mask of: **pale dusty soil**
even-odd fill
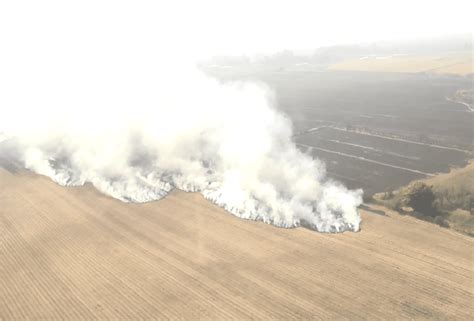
[[[389,213],[363,211],[362,231],[358,233],[322,234],[303,229],[281,229],[260,223],[238,219],[204,200],[200,195],[175,191],[162,201],[145,204],[125,204],[100,194],[91,187],[60,187],[44,177],[24,172],[13,174],[0,167],[0,319],[83,319],[88,318],[131,319],[143,318],[226,319],[374,319],[381,318],[469,319],[474,317],[473,304],[473,239],[422,221]]]
[[[407,73],[430,72],[441,74],[470,75],[474,73],[474,66],[471,53],[457,54],[442,56],[419,56],[411,55],[387,57],[380,59],[373,57],[365,59],[351,59],[329,66],[329,70],[361,71],[384,72],[403,72]]]

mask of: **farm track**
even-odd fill
[[[447,101],[460,104],[466,107],[468,112],[474,112],[474,108],[469,104],[465,102],[458,100],[447,97],[446,98]]]
[[[431,144],[419,142],[414,141],[401,138],[392,137],[376,134],[347,129],[342,128],[334,126],[321,126],[319,127],[315,127],[299,133],[294,136],[300,136],[316,131],[324,129],[330,129],[345,132],[354,133],[360,135],[375,137],[383,139],[388,140],[406,143],[429,147],[438,149],[454,151],[469,154],[470,152],[469,150],[458,148],[439,145],[435,144]]]
[[[139,319],[152,318],[175,319],[331,319],[414,319],[470,319],[474,317],[473,298],[473,239],[422,221],[388,212],[384,216],[362,211],[363,225],[360,233],[322,234],[303,229],[280,229],[261,223],[238,219],[203,199],[200,194],[175,191],[161,201],[143,204],[126,204],[102,195],[90,186],[65,188],[55,184],[47,178],[22,171],[14,174],[0,167],[0,320],[29,319]]]
[[[421,171],[395,165],[377,161],[363,157],[349,154],[335,151],[322,148],[314,146],[298,143],[295,144],[298,146],[302,146],[304,147],[322,151],[329,153],[337,154],[338,155],[355,159],[363,161],[380,165],[404,171],[406,171],[422,175],[429,176],[434,176],[434,174],[423,172]]]

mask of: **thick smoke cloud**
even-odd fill
[[[121,30],[119,21],[113,29],[100,18],[85,30],[77,30],[75,23],[70,24],[68,19],[61,19],[61,29],[45,27],[40,23],[13,37],[0,33],[9,50],[0,53],[0,152],[31,170],[49,177],[60,185],[80,185],[90,182],[101,192],[126,202],[146,202],[160,199],[174,188],[200,192],[208,199],[239,217],[261,221],[284,227],[307,226],[322,232],[358,231],[360,222],[357,207],[361,202],[361,190],[350,190],[326,178],[324,164],[299,151],[291,140],[291,122],[275,109],[271,91],[260,84],[239,83],[222,85],[199,72],[193,65],[193,58],[160,43],[151,25]]]

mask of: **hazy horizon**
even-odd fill
[[[127,37],[115,41],[127,41],[129,35],[133,34],[153,46],[195,59],[202,59],[215,55],[267,54],[284,50],[311,50],[326,46],[405,40],[414,41],[418,39],[472,33],[470,1],[456,0],[445,3],[429,1],[335,1],[328,2],[314,1],[219,1],[207,0],[196,3],[185,1],[157,4],[150,1],[139,1],[131,5],[124,1],[84,1],[79,4],[67,4],[55,0],[38,3],[33,1],[19,1],[0,4],[0,28],[9,32],[0,34],[1,39],[7,44],[17,38],[44,40],[55,38],[68,42],[72,40],[91,41],[114,35]],[[89,38],[75,38],[83,34]]]

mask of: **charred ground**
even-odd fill
[[[329,176],[342,182],[352,188],[363,187],[366,196],[398,188],[414,180],[449,171],[451,167],[464,166],[472,156],[473,114],[466,106],[451,99],[459,89],[472,87],[472,76],[465,77],[446,75],[427,74],[332,71],[275,71],[223,69],[213,69],[207,71],[222,81],[251,80],[262,82],[275,90],[278,108],[287,114],[294,124],[295,140],[301,149],[326,162]]]

